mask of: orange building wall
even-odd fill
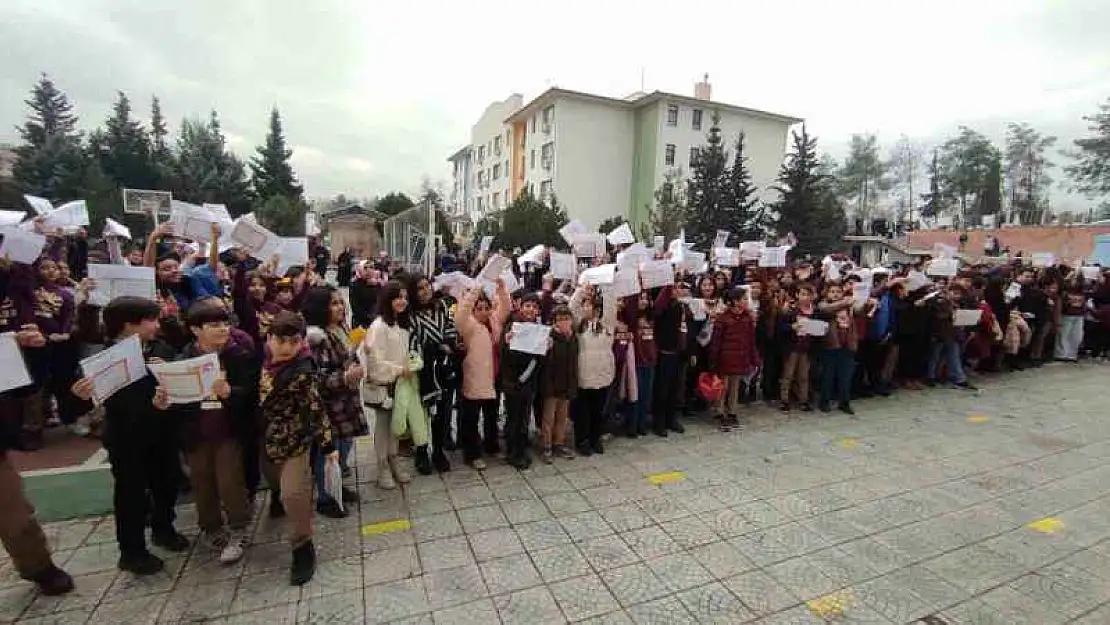
[[[526,156],[525,141],[527,123],[523,121],[513,123],[512,132],[512,141],[510,159],[512,176],[510,182],[510,196],[513,201],[524,187],[526,173],[525,160]]]
[[[1022,252],[1026,255],[1038,252],[1051,252],[1059,259],[1070,262],[1090,256],[1094,248],[1094,236],[1099,235],[1110,234],[1110,226],[1079,226],[1075,227],[1024,227],[967,231],[968,241],[963,251],[972,254],[981,254],[987,236],[997,236],[1002,249],[1009,247],[1011,255]],[[936,241],[957,247],[961,231],[922,230],[909,233],[909,247],[917,249],[929,249]]]

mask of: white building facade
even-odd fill
[[[621,100],[553,87],[525,105],[517,95],[490,106],[472,132],[471,163],[475,182],[468,196],[467,210],[475,222],[489,212],[501,210],[527,185],[544,200],[554,194],[569,216],[594,228],[610,217],[622,216],[636,224],[648,221],[654,193],[670,170],[688,177],[694,149],[704,145],[715,114],[720,116],[721,135],[731,160],[740,131],[745,134],[745,152],[754,183],[765,200],[773,198],[771,188],[785,155],[789,129],[802,119],[711,101],[708,81],[696,84],[694,98],[664,92],[638,93]],[[477,152],[483,150],[490,155],[478,162]],[[451,159],[458,170],[459,152]],[[495,119],[496,112],[505,112],[499,123]],[[502,153],[496,154],[500,136]]]

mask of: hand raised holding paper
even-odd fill
[[[154,407],[159,410],[164,410],[168,408],[170,404],[170,400],[168,392],[163,387],[158,386],[155,391],[153,402]]]

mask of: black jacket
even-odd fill
[[[231,392],[227,399],[221,400],[228,417],[233,435],[240,440],[254,439],[257,431],[255,416],[258,403],[258,390],[260,370],[253,349],[230,341],[219,354],[220,365],[231,388]],[[199,420],[201,413],[201,402],[177,406],[184,424],[186,449],[192,449],[199,441]],[[188,344],[181,354],[181,359],[193,358],[202,355],[195,342]]]

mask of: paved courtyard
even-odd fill
[[[319,519],[317,545],[321,562],[315,580],[301,589],[287,586],[288,548],[282,541],[284,522],[271,522],[260,510],[248,556],[238,565],[221,568],[204,548],[168,559],[168,572],[144,580],[117,572],[112,521],[96,519],[53,524],[47,528],[58,562],[76,576],[78,591],[62,599],[41,598],[0,561],[0,622],[37,623],[464,623],[487,624],[596,623],[921,623],[927,625],[1110,624],[1110,365],[1056,366],[982,381],[980,394],[938,389],[858,403],[856,416],[786,415],[760,407],[747,429],[726,435],[699,421],[681,436],[614,441],[603,456],[565,460],[520,473],[496,462],[482,475],[460,466],[442,478],[418,478],[402,493],[377,490],[365,454],[356,475],[363,502],[347,521]],[[195,535],[193,511],[183,506],[179,529]]]

